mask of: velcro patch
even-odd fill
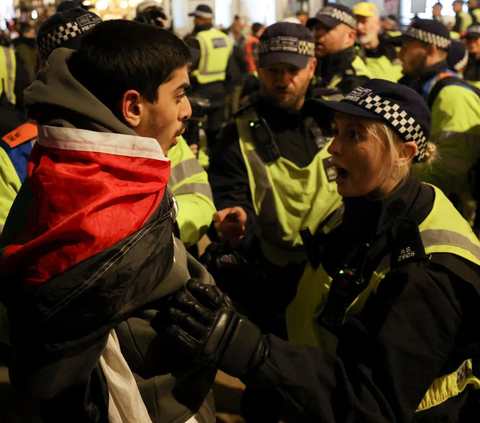
[[[22,144],[31,140],[37,136],[38,132],[37,125],[33,123],[29,122],[22,125],[18,127],[14,130],[2,138],[7,144],[10,148],[14,148]]]
[[[219,37],[221,38],[216,38],[212,39],[213,46],[215,49],[219,48],[223,48],[227,47],[227,43],[225,38],[223,38]]]

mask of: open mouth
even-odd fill
[[[345,169],[339,166],[335,165],[336,170],[337,172],[336,183],[339,184],[345,182],[349,175],[348,171]]]

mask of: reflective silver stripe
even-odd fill
[[[189,177],[200,173],[205,172],[203,168],[199,163],[197,159],[191,158],[180,163],[175,166],[171,168],[171,174],[169,182],[169,186],[172,187]]]
[[[426,248],[436,245],[448,245],[453,246],[464,249],[469,251],[480,261],[480,246],[476,245],[465,236],[453,231],[447,230],[442,230],[430,229],[421,232],[421,235],[424,246]]]
[[[3,231],[4,225],[2,224],[0,224],[0,235]]]
[[[13,73],[13,64],[12,60],[11,51],[9,48],[3,48],[4,52],[6,61],[7,72],[6,91],[7,98],[8,97],[9,102],[13,102],[13,96],[14,92],[13,81],[14,76]]]
[[[206,41],[200,34],[197,34],[197,39],[203,43],[205,55],[204,53],[204,60],[203,64],[202,69],[199,70],[199,73],[203,75],[216,75],[225,74],[227,70],[223,70],[211,72],[210,73],[207,69],[209,61],[209,49]],[[227,46],[228,48],[228,43]]]
[[[187,194],[201,194],[213,201],[213,197],[210,185],[206,183],[200,183],[196,182],[194,183],[189,183],[185,184],[174,190],[174,195],[177,196]]]
[[[465,236],[453,231],[442,229],[429,229],[420,232],[423,244],[425,249],[437,245],[444,245],[457,247],[469,251],[480,261],[480,246],[476,245]],[[376,273],[384,272],[390,268],[390,263],[391,255],[389,254],[383,258],[376,270]]]

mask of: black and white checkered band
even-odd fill
[[[327,6],[322,9],[318,12],[318,15],[322,15],[330,17],[340,21],[350,27],[356,30],[357,22],[355,17],[342,10],[338,9],[334,7]]]
[[[406,35],[428,44],[436,45],[438,47],[443,49],[447,49],[451,44],[451,40],[446,38],[426,31],[416,28],[411,27],[407,30]]]
[[[425,158],[427,151],[427,145],[428,141],[425,136],[420,126],[416,121],[414,117],[410,115],[397,104],[389,100],[383,100],[379,95],[372,95],[372,90],[359,87],[346,96],[342,101],[346,101],[357,105],[384,118],[397,132],[404,141],[409,142],[411,141],[416,143],[418,147],[418,152],[415,158],[416,161],[421,161]]]
[[[64,25],[60,26],[50,33],[46,34],[46,36],[39,40],[38,48],[42,57],[48,57],[53,50],[57,48],[70,39],[81,36],[82,30],[76,22],[69,22]]]
[[[480,25],[470,25],[472,26],[468,27],[466,34],[466,36],[470,35],[474,35],[476,36],[480,34]]]
[[[193,16],[197,17],[209,19],[213,18],[213,13],[206,12],[197,10],[194,13],[196,14]]]
[[[463,58],[453,66],[454,70],[457,72],[461,72],[463,68],[467,65],[469,58],[469,54],[468,50],[466,50]]]
[[[315,44],[312,42],[301,40],[295,37],[283,36],[277,36],[264,41],[260,41],[258,48],[258,53],[262,54],[278,52],[284,52],[315,57]]]

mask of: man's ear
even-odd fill
[[[143,98],[136,90],[130,90],[125,92],[122,98],[121,103],[120,109],[121,115],[126,124],[132,128],[136,128],[140,125],[143,111]]]

